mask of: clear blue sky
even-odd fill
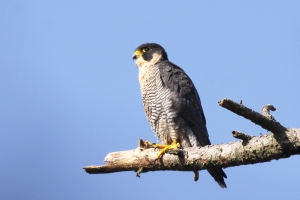
[[[0,15],[0,199],[145,199],[278,199],[294,199],[299,198],[300,175],[299,170],[300,161],[298,156],[267,163],[226,168],[228,189],[221,189],[206,171],[202,171],[198,182],[193,182],[193,173],[183,172],[149,172],[136,179],[134,172],[94,175],[86,174],[81,167],[88,165],[102,165],[104,157],[110,152],[137,148],[138,137],[155,142],[156,140],[144,114],[137,75],[138,70],[131,58],[134,49],[142,43],[151,42],[159,43],[167,50],[170,60],[183,68],[191,77],[199,92],[206,117],[210,138],[213,144],[237,141],[231,135],[231,130],[237,130],[253,135],[265,134],[266,130],[218,106],[217,102],[226,97],[238,101],[243,100],[243,104],[257,111],[264,105],[270,103],[276,107],[275,118],[287,127],[300,127],[300,89],[300,1],[105,1],[32,1],[1,1]]]

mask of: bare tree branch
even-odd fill
[[[162,156],[159,160],[155,160],[159,150],[145,146],[146,142],[139,140],[139,148],[132,150],[108,153],[104,161],[109,162],[105,165],[101,166],[87,166],[83,168],[87,173],[94,174],[110,173],[126,171],[136,171],[138,178],[142,172],[166,170],[185,171],[194,171],[217,167],[220,168],[259,163],[288,157],[300,153],[300,129],[292,129],[284,127],[277,122],[267,118],[256,112],[240,104],[234,102],[228,99],[224,99],[219,102],[219,105],[228,109],[248,119],[266,129],[271,130],[275,134],[271,133],[255,137],[236,131],[234,132],[237,138],[242,139],[242,141],[233,142],[224,144],[212,145],[201,147],[187,148],[169,151]]]
[[[286,131],[286,128],[284,127],[278,122],[271,120],[264,116],[258,113],[253,110],[248,108],[241,104],[239,104],[229,99],[225,98],[218,102],[220,106],[221,106],[247,119],[252,121],[254,123],[259,125],[263,128],[268,130],[276,134],[279,133],[283,133],[281,132]]]

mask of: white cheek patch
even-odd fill
[[[159,61],[161,60],[162,56],[163,55],[159,54],[156,53],[152,55],[152,58],[149,62],[150,65],[154,65]]]

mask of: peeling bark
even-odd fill
[[[83,168],[87,173],[94,174],[112,173],[126,171],[136,171],[138,178],[142,172],[166,170],[183,171],[190,171],[201,170],[214,167],[221,168],[266,162],[276,159],[286,158],[300,153],[300,129],[292,129],[284,127],[278,122],[274,121],[273,118],[268,118],[240,104],[234,102],[228,99],[224,99],[219,102],[219,105],[228,109],[248,119],[266,129],[273,132],[256,137],[251,136],[235,131],[238,135],[237,138],[243,139],[240,141],[202,147],[185,148],[166,152],[159,160],[155,160],[159,150],[151,148],[146,148],[144,140],[139,140],[139,147],[134,150],[115,152],[109,153],[106,157],[104,161],[109,162],[105,165],[101,166],[87,166]]]

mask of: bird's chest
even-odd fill
[[[142,99],[146,116],[155,134],[160,141],[164,144],[168,144],[168,134],[164,134],[168,132],[168,125],[166,119],[166,113],[163,105],[168,97],[167,95],[168,93],[164,87],[160,76],[159,69],[154,67],[150,68],[140,68],[139,73],[139,79],[141,91]]]
[[[162,111],[162,104],[161,93],[162,95],[164,89],[162,85],[162,81],[160,77],[159,70],[157,67],[153,66],[149,67],[143,67],[139,68],[139,79],[142,98],[143,103],[145,111],[149,121],[153,125],[154,121],[159,117]]]
[[[143,102],[145,101],[147,102],[156,99],[159,91],[161,89],[163,89],[159,87],[162,85],[159,73],[159,69],[157,67],[153,66],[148,66],[150,67],[143,67],[139,68],[139,79],[141,92],[143,100]]]

